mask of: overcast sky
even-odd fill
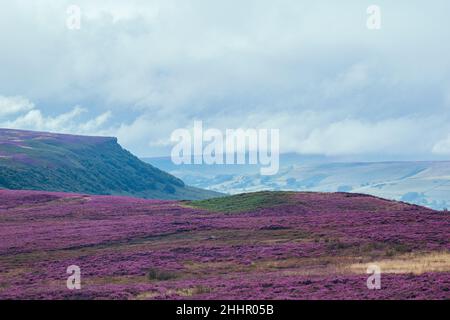
[[[375,0],[311,1],[289,0],[195,0],[128,1],[60,0],[12,1],[0,0],[0,127],[100,135],[117,136],[124,147],[140,156],[169,155],[171,146],[170,133],[177,128],[192,127],[194,120],[202,120],[207,128],[279,128],[281,151],[339,156],[356,155],[370,159],[372,155],[416,159],[450,157],[450,2],[446,0]],[[373,4],[381,7],[381,30],[369,30],[366,25],[368,6]],[[78,31],[67,28],[67,7],[73,4],[81,8],[81,27]]]

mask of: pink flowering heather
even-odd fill
[[[259,193],[213,200],[186,202],[148,200],[120,197],[41,192],[0,190],[0,299],[450,299],[450,217],[447,213],[363,195],[348,194],[288,193]],[[369,290],[366,285],[367,275],[364,266],[377,262],[390,267],[382,272],[382,286],[380,290]],[[66,288],[67,268],[72,264],[81,268],[81,290],[70,290]]]

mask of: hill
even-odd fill
[[[306,159],[299,156],[281,155],[279,174],[272,176],[260,176],[258,166],[175,166],[171,163],[169,158],[149,158],[144,160],[172,174],[193,186],[230,194],[260,191],[263,190],[282,191],[347,192],[369,194],[389,199],[405,201],[439,210],[450,207],[450,161],[411,161],[377,162],[330,162],[323,159]]]
[[[450,217],[448,213],[360,194],[330,193],[263,192],[201,201],[162,201],[110,196],[101,196],[40,192],[0,190],[0,299],[299,299],[450,299]],[[381,290],[368,290],[366,269],[371,263],[381,267]],[[78,265],[81,270],[81,290],[67,290],[67,266]]]
[[[37,190],[73,192],[107,195],[127,195],[146,198],[171,199],[200,199],[218,195],[217,193],[186,186],[183,181],[140,160],[118,144],[116,138],[79,136],[16,130],[0,129],[0,188],[23,190]]]

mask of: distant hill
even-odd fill
[[[0,129],[0,188],[22,190],[38,190],[85,193],[104,195],[125,195],[146,198],[169,199],[202,199],[218,195],[217,193],[186,186],[183,181],[140,160],[117,144],[117,138],[80,136],[18,130]]]
[[[260,176],[258,166],[203,166],[187,165],[177,166],[173,165],[169,158],[152,158],[144,160],[176,176],[191,185],[216,191],[233,194],[266,190],[282,191],[351,192],[369,194],[389,199],[393,199],[421,205],[440,210],[450,207],[450,161],[401,161],[379,162],[336,161],[337,159],[306,158],[299,156],[287,155],[281,155],[279,173],[274,176]]]

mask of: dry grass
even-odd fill
[[[137,300],[146,300],[153,299],[160,296],[160,293],[155,291],[150,291],[152,292],[145,292],[141,293],[134,298]]]
[[[383,273],[405,273],[422,274],[428,272],[450,272],[450,252],[435,252],[433,253],[428,253],[422,254],[412,253],[403,255],[390,259],[385,259],[378,261],[374,261],[370,263],[379,266]],[[365,263],[359,263],[350,265],[350,271],[357,273],[365,273],[369,264]]]
[[[208,293],[212,293],[212,289],[208,287],[198,286],[190,288],[185,288],[170,290],[167,291],[167,294],[170,295],[175,294],[182,297],[192,297],[196,295]]]
[[[110,284],[125,285],[132,285],[144,283],[148,283],[148,278],[145,276],[106,276],[106,277],[84,278],[82,279],[82,283],[85,285],[106,285]],[[65,281],[64,284],[65,286]]]
[[[428,272],[450,272],[450,252],[433,252],[429,253],[408,253],[389,258],[374,260],[362,257],[349,256],[341,257],[299,258],[291,258],[280,260],[273,260],[255,261],[249,265],[242,265],[228,262],[193,263],[186,265],[187,273],[191,275],[214,274],[224,274],[232,272],[248,272],[248,273],[265,271],[269,272],[281,272],[286,275],[315,275],[338,274],[365,274],[368,266],[372,264],[378,265],[383,273],[407,273],[420,274]]]

